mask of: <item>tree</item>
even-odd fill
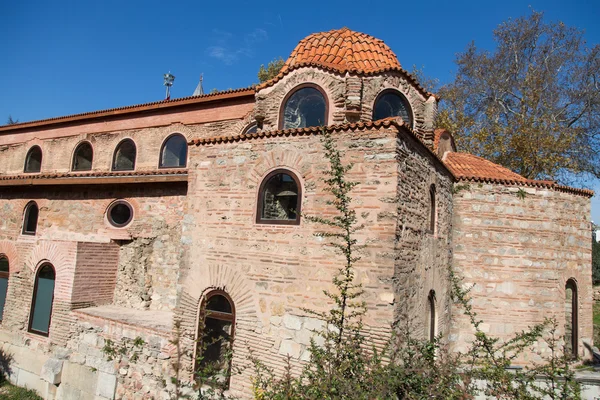
[[[13,119],[11,115],[10,114],[7,120],[7,125],[10,125],[19,123],[19,120],[17,119]]]
[[[460,148],[512,169],[528,179],[553,179],[566,183],[582,178],[600,177],[600,44],[588,49],[583,38],[583,32],[562,23],[545,23],[541,12],[532,11],[532,15],[504,22],[493,32],[497,46],[493,52],[479,50],[473,42],[457,58],[458,69],[454,81],[442,87],[439,93],[443,100],[436,124],[453,132]]]
[[[280,71],[285,63],[283,59],[280,57],[269,62],[266,68],[262,63],[258,72],[258,78],[260,83],[263,83],[269,80],[274,78]]]

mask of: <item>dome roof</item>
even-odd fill
[[[341,29],[312,34],[300,41],[287,60],[283,68],[282,72],[302,66],[309,65],[317,65],[343,72],[349,71],[354,72],[370,73],[402,68],[396,56],[383,41],[363,33],[355,32],[345,27]]]

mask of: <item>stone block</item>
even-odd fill
[[[283,317],[283,325],[287,328],[293,330],[300,330],[302,325],[302,320],[298,317],[293,315],[287,314],[286,313]]]
[[[289,355],[295,358],[299,358],[302,350],[302,346],[298,343],[292,340],[282,340],[279,350],[279,354],[284,355]]]
[[[51,358],[46,361],[41,370],[40,377],[44,380],[51,384],[56,385],[61,382],[61,378],[63,366],[64,361],[53,358]]]
[[[25,370],[20,370],[18,376],[16,384],[19,386],[34,390],[39,393],[43,392],[44,386],[43,382],[38,375]]]
[[[96,389],[96,395],[108,399],[114,399],[116,388],[117,383],[117,379],[115,375],[103,372],[99,372],[97,384]]]

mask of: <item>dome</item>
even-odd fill
[[[300,41],[287,60],[281,72],[285,72],[306,65],[318,65],[329,69],[333,69],[343,72],[349,71],[363,73],[371,73],[402,68],[396,56],[384,42],[369,35],[353,31],[345,27],[341,29],[312,34]]]

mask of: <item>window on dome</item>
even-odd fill
[[[199,328],[196,352],[197,355],[196,368],[209,369],[216,372],[216,377],[219,382],[228,386],[231,364],[230,366],[231,359],[227,354],[232,350],[231,347],[233,340],[235,320],[235,310],[231,298],[224,292],[220,290],[214,290],[206,295],[201,308],[201,314],[199,320],[203,322]]]
[[[395,90],[388,90],[381,93],[376,100],[373,115],[373,120],[378,120],[391,117],[401,117],[406,124],[412,127],[412,113],[410,105],[405,97]]]
[[[435,185],[432,184],[430,187],[429,194],[429,198],[430,202],[429,207],[429,224],[428,229],[430,233],[435,234],[436,220],[437,209],[436,208],[436,190]]]
[[[41,172],[42,152],[40,146],[34,146],[28,151],[25,162],[24,172],[29,173]]]
[[[255,123],[253,124],[252,124],[245,129],[243,133],[246,134],[252,134],[257,132],[257,124]]]
[[[260,186],[259,193],[257,219],[257,223],[297,225],[300,221],[301,192],[299,183],[295,175],[286,170],[276,170],[267,175]]]
[[[577,285],[574,279],[570,278],[567,282],[565,288],[565,301],[564,305],[565,315],[564,341],[565,345],[565,354],[570,356],[577,357],[578,353],[578,302]]]
[[[280,118],[280,129],[291,129],[326,125],[326,120],[327,106],[324,94],[318,89],[312,86],[305,86],[291,93],[288,98],[284,102],[283,112]]]
[[[25,209],[25,211],[22,230],[22,234],[31,235],[35,235],[37,228],[38,217],[39,211],[37,204],[33,201],[28,203]]]
[[[119,143],[114,153],[112,171],[122,171],[133,170],[135,169],[136,151],[136,147],[134,142],[130,139],[125,139]]]
[[[159,166],[162,168],[170,168],[185,167],[187,162],[187,141],[181,134],[174,134],[165,141],[161,149]]]
[[[436,309],[435,305],[436,301],[435,296],[435,290],[430,290],[428,297],[428,312],[429,316],[428,327],[428,338],[430,341],[434,341],[436,334],[437,325]]]
[[[55,272],[54,268],[51,264],[47,263],[41,266],[36,276],[29,322],[29,332],[36,333],[44,336],[48,336],[51,318],[55,284]]]
[[[5,306],[7,291],[9,276],[9,264],[8,259],[4,256],[0,254],[0,322],[3,318],[3,311]]]
[[[74,153],[72,164],[72,171],[88,171],[92,169],[93,151],[91,144],[88,142],[84,142],[78,145]]]

